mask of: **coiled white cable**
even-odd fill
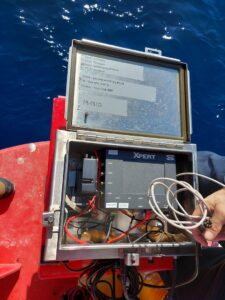
[[[159,217],[163,219],[173,226],[180,229],[185,230],[190,233],[194,229],[202,225],[206,219],[209,214],[210,216],[210,211],[203,197],[198,190],[191,186],[188,182],[176,179],[163,177],[154,179],[150,184],[148,190],[149,204],[153,212]],[[178,194],[187,191],[193,195],[196,205],[198,205],[201,211],[202,215],[200,216],[196,216],[189,214],[181,204],[177,198]],[[174,219],[169,218],[161,209],[157,202],[157,197],[155,193],[155,188],[160,185],[166,189],[166,201],[170,209],[173,214]],[[225,187],[225,185],[218,181],[204,175],[192,172],[188,172],[184,173],[181,173],[176,176],[177,178],[181,176],[190,176],[201,177],[217,184],[222,187]],[[180,216],[183,219],[179,219]]]

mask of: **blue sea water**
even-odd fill
[[[178,58],[188,63],[191,75],[193,130],[192,142],[197,143],[198,149],[214,151],[221,154],[225,154],[225,16],[225,0],[175,0],[171,1],[167,0],[77,0],[0,0],[0,98],[1,108],[0,131],[0,148],[31,142],[49,140],[52,100],[56,95],[65,95],[66,77],[68,50],[72,39],[87,38],[124,47],[143,50],[145,46],[161,49],[164,55]]]

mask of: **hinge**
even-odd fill
[[[81,140],[90,141],[105,142],[110,143],[125,144],[123,143],[130,144],[135,144],[135,139],[134,139],[131,137],[127,137],[116,135],[111,134],[111,135],[103,133],[97,133],[93,132],[77,131],[77,139]]]
[[[173,148],[182,149],[183,147],[183,143],[168,142],[164,140],[165,141],[155,139],[140,137],[139,139],[137,136],[131,137],[133,136],[115,134],[111,134],[96,132],[92,132],[88,131],[78,130],[77,133],[77,139],[80,140],[99,142],[106,143],[120,144],[133,145],[137,146],[138,145],[144,146],[148,146],[160,148]]]
[[[81,131],[77,131],[77,139],[82,140],[92,141],[96,141],[96,134],[90,133],[91,132]]]

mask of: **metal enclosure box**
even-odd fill
[[[144,229],[137,228],[131,222],[138,223],[150,209],[147,194],[148,184],[157,177],[175,177],[180,172],[196,172],[196,145],[189,143],[191,131],[189,86],[187,65],[178,60],[89,41],[73,41],[70,51],[67,86],[67,99],[65,116],[67,121],[67,130],[57,130],[49,212],[45,213],[47,220],[50,216],[53,222],[45,222],[47,229],[44,261],[116,258],[123,258],[129,253],[136,253],[141,257],[162,256],[195,255],[195,243],[190,240],[183,242],[151,242],[141,238]],[[165,190],[161,188],[157,191],[158,203],[163,210],[169,210],[165,201]],[[193,199],[189,195],[186,199],[181,198],[188,210],[192,210],[194,206]],[[135,227],[127,239],[116,240],[120,232],[126,232]],[[186,177],[187,182],[196,185],[190,178]],[[172,233],[175,232],[165,224],[165,228]],[[131,214],[135,215],[135,220],[130,221]]]
[[[123,258],[126,253],[137,253],[141,256],[155,256],[166,255],[170,256],[191,255],[195,255],[195,245],[193,242],[173,243],[129,243],[101,244],[99,243],[87,245],[78,245],[74,243],[65,243],[63,235],[64,222],[65,200],[67,186],[66,185],[68,170],[68,148],[70,142],[71,156],[76,155],[76,151],[80,152],[95,148],[99,151],[106,148],[113,149],[124,149],[134,151],[145,151],[157,153],[170,153],[176,157],[176,173],[188,171],[196,171],[196,147],[194,144],[170,143],[159,144],[147,138],[144,139],[145,144],[139,145],[132,145],[126,142],[120,144],[116,143],[109,143],[97,141],[89,141],[84,139],[83,132],[72,132],[64,130],[58,130],[57,136],[54,166],[52,182],[51,204],[49,210],[54,215],[54,226],[47,227],[47,235],[44,259],[46,261],[75,260],[73,259],[92,259],[115,258]],[[190,209],[194,204],[190,202]]]

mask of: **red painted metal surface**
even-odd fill
[[[48,207],[52,165],[54,154],[55,136],[57,128],[65,128],[64,112],[65,100],[64,96],[54,99],[50,144],[47,142],[23,145],[6,149],[0,151],[0,177],[5,177],[15,183],[16,190],[14,194],[7,198],[0,200],[0,300],[49,300],[60,299],[64,292],[70,288],[76,286],[78,273],[72,273],[66,270],[62,263],[41,264],[41,253],[43,246],[42,212]],[[154,258],[150,264],[147,260],[142,260],[141,267],[142,271],[172,269],[173,262],[172,258]],[[71,267],[75,268],[79,268],[89,263],[86,261],[71,262]],[[11,270],[4,269],[9,263],[11,266]]]
[[[37,143],[19,146],[6,149],[0,151],[0,176],[7,178],[15,183],[16,190],[15,194],[7,198],[0,200],[0,264],[21,264],[22,266],[20,271],[0,279],[0,300],[26,300],[28,299],[35,300],[39,299],[46,300],[60,299],[60,297],[66,290],[74,285],[76,281],[73,278],[64,280],[60,279],[48,280],[40,280],[39,269],[41,253],[42,215],[44,208],[44,195],[47,171],[49,144],[48,142]]]
[[[20,271],[22,265],[19,263],[15,263],[13,264],[0,264],[0,279],[10,276],[10,275],[19,271]]]
[[[65,104],[65,97],[62,96],[58,96],[60,97],[54,99],[53,103],[52,120],[51,124],[50,143],[49,150],[48,167],[46,184],[45,205],[45,206],[46,211],[48,208],[50,191],[51,179],[52,168],[53,164],[54,154],[55,143],[56,133],[57,129],[65,129],[66,125],[66,122],[64,118]]]

